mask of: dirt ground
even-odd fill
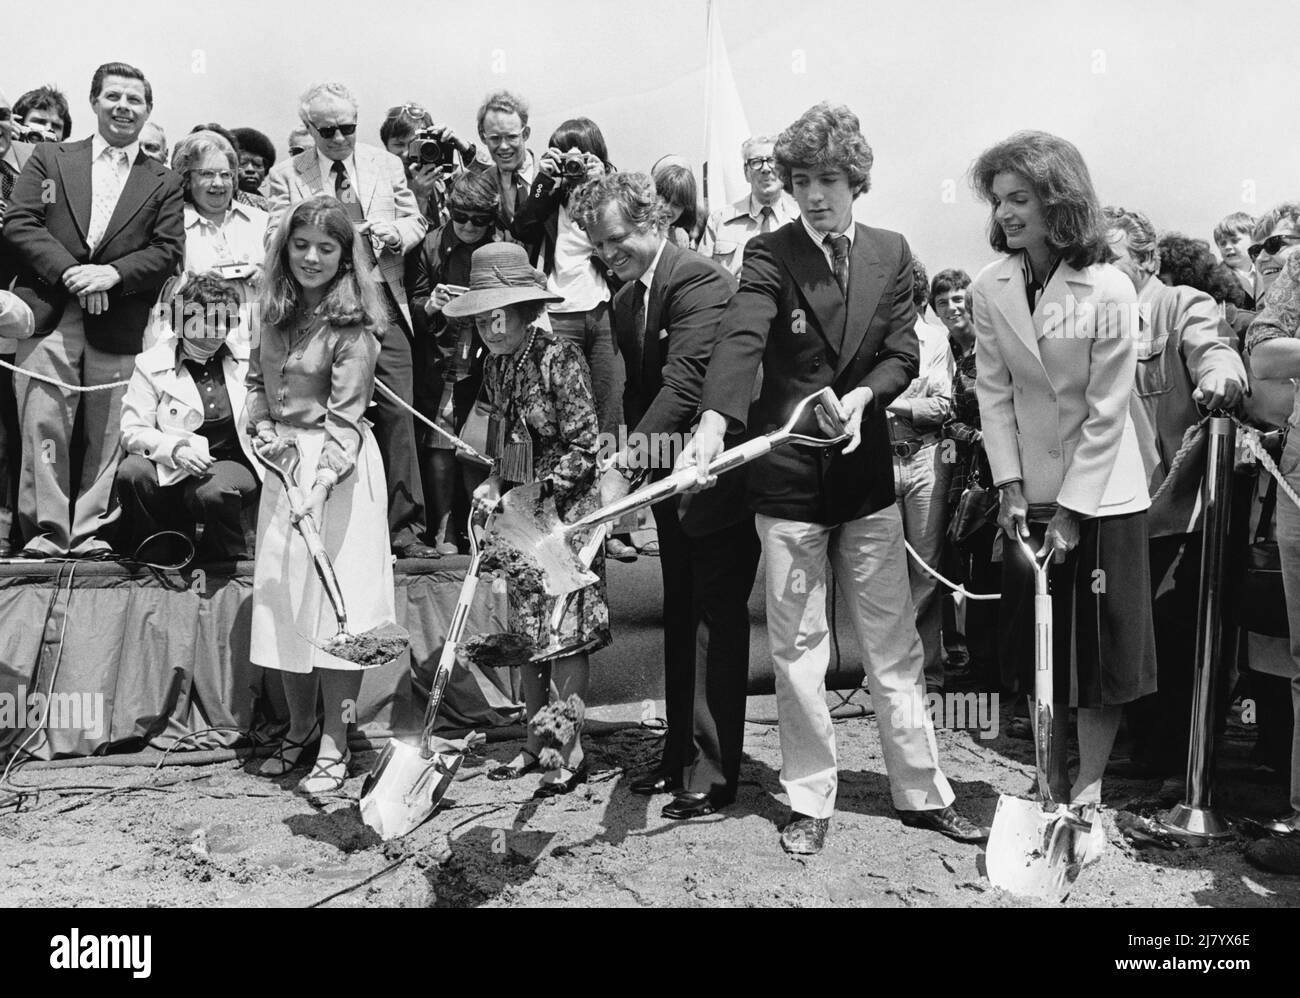
[[[160,769],[97,767],[55,770],[18,769],[16,783],[46,788],[33,805],[0,813],[0,904],[8,906],[441,906],[703,906],[1006,907],[1030,903],[992,888],[982,871],[982,848],[901,826],[893,814],[874,720],[860,717],[836,722],[841,770],[838,810],[821,856],[796,859],[782,853],[776,830],[787,812],[777,776],[781,759],[776,728],[768,724],[748,723],[740,800],[724,814],[683,824],[659,816],[665,799],[631,795],[627,784],[657,756],[656,733],[631,724],[604,724],[586,741],[593,771],[589,784],[567,797],[533,801],[534,775],[512,783],[489,782],[485,772],[513,755],[519,741],[495,741],[467,759],[438,813],[408,837],[386,845],[361,822],[356,800],[374,754],[357,754],[343,794],[313,802],[292,792],[301,772],[274,781],[252,776],[248,760]],[[1115,829],[1118,814],[1156,812],[1160,784],[1107,780],[1108,849],[1099,864],[1086,868],[1065,904],[1071,907],[1294,907],[1300,904],[1300,879],[1267,874],[1245,863],[1242,837],[1203,849],[1135,849]],[[1030,742],[940,730],[941,760],[967,816],[990,823],[998,794],[1024,792],[1033,772]],[[1285,786],[1261,781],[1248,762],[1249,736],[1234,722],[1221,752],[1217,804],[1228,814],[1268,815],[1285,809]],[[770,698],[753,698],[750,716],[771,714]]]

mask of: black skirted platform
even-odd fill
[[[195,736],[177,748],[205,749],[230,746],[257,724],[286,716],[278,675],[252,665],[248,659],[253,563],[239,562],[167,573],[111,563],[0,563],[0,760],[23,745],[39,759],[169,747],[181,737],[210,727],[224,729]],[[429,561],[398,561],[395,573],[397,622],[411,632],[411,654],[365,673],[355,719],[361,733],[372,739],[415,732],[421,727],[425,698],[413,685],[434,672],[468,562],[463,556]],[[517,722],[522,708],[511,672],[457,668],[439,714],[441,728],[489,727]],[[504,591],[482,580],[466,634],[503,630],[505,609]],[[48,724],[27,742],[45,707],[38,694],[53,693]]]

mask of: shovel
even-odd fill
[[[472,555],[453,614],[430,690],[418,747],[390,739],[378,757],[362,788],[360,810],[364,822],[386,840],[406,835],[420,825],[433,811],[449,787],[463,760],[463,751],[435,751],[433,729],[447,683],[455,663],[457,651],[476,592],[481,556],[477,525],[471,522],[469,531]],[[442,742],[453,749],[456,743]]]
[[[1038,557],[1023,537],[1018,543],[1035,570],[1034,624],[1035,628],[1035,749],[1037,792],[1035,801],[1003,794],[999,799],[987,846],[986,867],[991,883],[1015,894],[1062,901],[1068,894],[1092,848],[1098,850],[1095,808],[1086,808],[1086,818],[1074,813],[1063,803],[1054,801],[1049,784],[1053,719],[1053,659],[1052,604],[1047,585],[1052,551]]]
[[[575,536],[693,488],[698,480],[695,468],[684,468],[568,524],[560,519],[552,497],[543,497],[540,483],[516,487],[502,499],[490,532],[496,558],[503,571],[517,583],[540,589],[552,597],[571,593],[597,581],[573,543]],[[850,436],[839,417],[839,402],[832,389],[825,388],[799,401],[783,427],[722,452],[709,465],[708,474],[717,476],[763,456],[787,442],[825,448],[842,442]],[[815,407],[819,407],[822,417],[836,432],[826,438],[798,432],[794,429]]]
[[[392,622],[385,623],[358,634],[349,633],[343,597],[334,568],[320,538],[317,527],[310,517],[301,515],[306,505],[296,479],[300,458],[296,447],[285,447],[276,458],[267,458],[255,444],[253,450],[258,460],[282,481],[291,512],[298,518],[294,525],[311,553],[317,575],[329,599],[338,623],[338,630],[332,639],[322,640],[301,634],[309,643],[330,655],[364,667],[380,666],[397,658],[409,649],[409,631]]]

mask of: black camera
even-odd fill
[[[587,176],[587,168],[582,153],[568,153],[563,156],[560,162],[561,176],[566,183],[579,183],[585,180]]]
[[[412,166],[453,166],[456,161],[457,148],[454,142],[441,140],[434,129],[427,128],[419,130],[409,142],[406,159]]]

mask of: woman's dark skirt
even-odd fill
[[[1072,701],[1071,690],[1077,687],[1076,706],[1092,708],[1125,704],[1156,691],[1156,655],[1152,621],[1146,511],[1123,515],[1085,519],[1080,522],[1080,542],[1061,564],[1053,564],[1048,575],[1053,608],[1054,699],[1058,705]],[[1003,629],[1001,651],[1003,683],[1008,693],[1034,694],[1034,575],[1024,556],[1003,537],[1003,584],[999,618]],[[1034,550],[1042,545],[1045,524],[1030,524]],[[1077,684],[1071,682],[1072,671],[1077,675]]]

